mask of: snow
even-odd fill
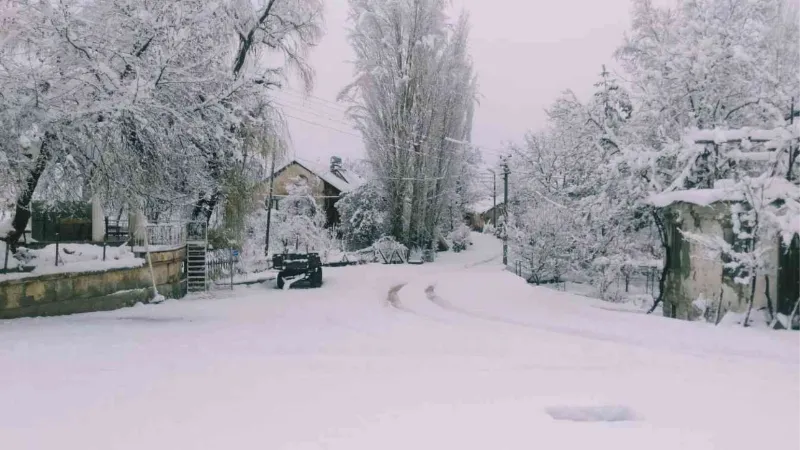
[[[14,229],[12,224],[12,220],[10,216],[9,218],[4,220],[0,220],[0,236],[5,236]],[[1,215],[0,213],[0,217],[3,217],[2,213]]]
[[[714,143],[719,144],[729,142],[735,142],[743,140],[749,140],[755,142],[782,142],[800,137],[800,127],[794,126],[789,127],[784,127],[767,130],[747,127],[736,129],[721,129],[723,128],[701,130],[697,129],[688,132],[686,136],[689,141],[693,142]]]
[[[467,210],[474,213],[482,214],[487,212],[493,208],[495,204],[495,200],[491,199],[486,199],[477,201],[471,204],[467,205]]]
[[[794,332],[725,327],[605,310],[601,301],[529,286],[500,266],[500,240],[475,233],[473,246],[460,254],[440,253],[436,263],[417,266],[371,265],[326,269],[323,288],[280,291],[270,284],[109,312],[0,322],[0,430],[4,447],[17,450],[59,448],[112,449],[407,449],[411,448],[506,449],[707,449],[798,448],[798,434],[773,430],[796,430],[800,417],[796,400],[800,394],[800,345]],[[764,379],[773,395],[764,395]]]
[[[582,407],[568,406],[561,406],[551,407],[546,409],[547,414],[556,420],[566,420],[580,422],[607,422],[628,421],[637,420],[636,414],[629,408],[625,406],[616,406],[603,405],[599,406],[586,406]]]
[[[712,189],[699,189],[672,191],[655,194],[647,198],[646,203],[658,207],[665,207],[675,203],[687,203],[702,206],[708,206],[717,202],[726,201],[743,201],[745,196],[737,183],[732,180],[718,180]],[[763,197],[766,202],[789,198],[800,199],[800,186],[780,177],[773,177],[764,180],[756,179],[750,179],[755,183],[763,184]]]
[[[665,207],[677,203],[687,203],[702,206],[708,206],[721,201],[729,201],[735,198],[741,199],[741,197],[734,195],[732,191],[728,189],[712,188],[714,189],[704,189],[684,190],[667,192],[651,195],[646,201],[646,203],[659,208]]]
[[[9,255],[9,269],[15,268],[19,265],[32,265],[36,268],[30,272],[24,272],[0,274],[0,281],[38,276],[42,275],[62,273],[95,272],[113,269],[139,267],[146,263],[144,259],[135,257],[130,251],[128,247],[106,247],[106,260],[103,262],[103,246],[88,244],[60,244],[59,264],[55,265],[55,243],[41,249],[29,250],[28,254],[34,257],[30,262],[25,264]],[[5,253],[5,243],[0,240],[0,269],[4,263]]]

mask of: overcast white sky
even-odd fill
[[[473,143],[488,149],[496,149],[507,141],[519,141],[527,130],[540,128],[545,122],[544,110],[563,90],[570,88],[583,98],[590,95],[603,63],[615,68],[612,53],[621,41],[629,23],[630,0],[453,0],[453,17],[463,7],[471,13],[471,51],[479,79],[481,99],[473,124]],[[276,93],[289,119],[295,156],[327,163],[331,155],[354,158],[363,156],[363,146],[357,132],[348,126],[343,106],[335,102],[337,94],[352,78],[352,69],[348,62],[352,57],[346,38],[348,0],[326,0],[326,35],[310,56],[317,73],[313,97],[304,98],[302,94],[292,91]],[[487,150],[485,157],[490,161],[494,154]]]

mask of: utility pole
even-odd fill
[[[493,178],[493,207],[492,211],[493,213],[492,224],[496,229],[497,223],[497,201],[496,203],[497,196],[496,173],[493,169],[488,169],[491,174],[492,174]]]
[[[273,152],[271,162],[269,191],[267,205],[267,222],[266,226],[265,247],[265,257],[268,257],[269,245],[270,230],[271,222],[271,215],[273,200],[273,192],[275,169],[276,150],[273,147]]]
[[[789,155],[788,168],[786,178],[789,182],[794,180],[793,167],[795,163],[798,156],[800,156],[800,147],[793,146],[790,142],[789,149]],[[795,97],[792,96],[790,109],[789,120],[790,125],[794,125],[795,109],[794,110],[795,103]]]
[[[507,158],[503,163],[504,191],[504,215],[503,238],[503,263],[506,267],[508,263],[508,243],[507,245],[508,237],[508,190],[508,177],[510,173]]]

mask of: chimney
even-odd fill
[[[337,174],[342,167],[342,160],[340,157],[336,156],[332,156],[330,160],[330,171]]]

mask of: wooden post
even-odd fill
[[[108,216],[104,216],[104,226],[103,249],[103,261],[107,260],[106,259],[106,252],[108,233]]]
[[[59,258],[60,237],[60,232],[56,232],[55,234],[56,240],[55,259],[55,266],[58,266]]]
[[[145,250],[146,254],[146,258],[148,265],[151,277],[154,294],[153,301],[157,303],[160,302],[159,295],[155,278],[150,252],[149,246],[149,242],[147,230],[147,223],[143,223],[144,243]]]

